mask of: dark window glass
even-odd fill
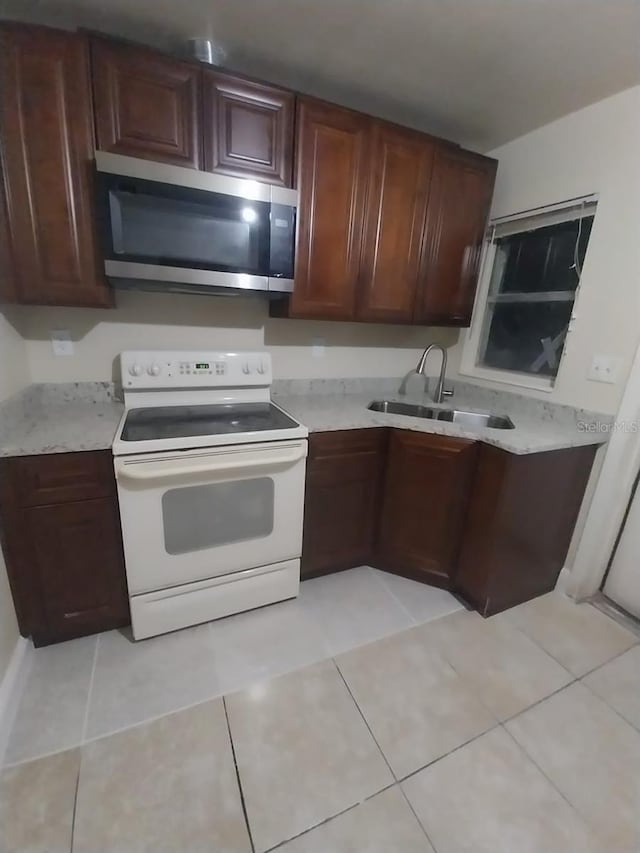
[[[579,271],[583,266],[594,217],[590,216],[503,237],[496,240],[494,261],[478,362],[485,367],[550,377],[556,377],[572,313],[575,293],[579,283]]]
[[[493,312],[483,363],[487,367],[555,377],[573,305],[567,302],[543,302],[539,303],[517,303],[497,304]]]
[[[574,252],[578,244],[578,254],[579,266],[583,265],[592,225],[593,217],[585,217],[582,222],[579,244],[578,239],[579,219],[541,228],[521,234],[512,235],[496,241],[498,250],[506,254],[506,264],[499,291],[503,293],[530,293],[556,291],[575,291],[578,284],[578,277],[574,264]]]

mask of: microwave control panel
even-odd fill
[[[129,351],[121,353],[120,360],[122,385],[124,389],[136,390],[170,388],[232,388],[270,386],[272,381],[271,355],[267,352],[253,351],[249,352],[189,351]]]

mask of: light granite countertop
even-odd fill
[[[516,454],[526,454],[606,443],[613,418],[607,415],[543,401],[509,391],[500,391],[461,381],[448,382],[455,394],[440,407],[507,415],[514,424],[515,429],[467,428],[449,422],[374,412],[366,408],[373,400],[380,399],[414,402],[434,407],[431,397],[425,392],[422,378],[410,377],[407,397],[397,395],[401,379],[295,380],[273,382],[273,399],[309,428],[309,432],[378,427],[390,427],[477,440]],[[433,377],[430,381],[431,390],[436,385]]]
[[[493,391],[462,382],[454,383],[455,396],[443,406],[508,415],[515,425],[514,429],[463,428],[454,423],[372,412],[367,407],[373,399],[397,399],[398,379],[350,379],[346,380],[305,380],[275,381],[273,388],[274,400],[309,428],[310,432],[380,427],[391,427],[478,440],[516,454],[524,454],[606,443],[611,417],[568,407],[550,404],[512,393]],[[77,383],[71,384],[34,385],[0,405],[0,457],[110,449],[123,409],[111,383]],[[433,405],[421,388],[403,399]]]
[[[110,383],[83,383],[45,386],[36,384],[0,406],[0,457],[6,457],[110,449],[124,408],[123,404],[115,398]]]
[[[370,411],[367,407],[372,400],[372,395],[343,395],[306,396],[300,395],[276,395],[273,399],[293,416],[307,426],[310,432],[381,427],[391,427],[419,432],[478,440],[501,449],[517,454],[526,454],[602,443],[606,442],[606,435],[582,431],[575,426],[554,423],[522,415],[509,414],[515,429],[473,428],[464,428],[457,424],[429,419],[381,413]],[[485,411],[458,399],[444,404],[442,408],[456,407],[471,411]],[[388,394],[385,399],[398,399],[406,403],[407,399]],[[431,401],[427,401],[430,407],[435,407]]]

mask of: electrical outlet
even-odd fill
[[[72,356],[74,353],[74,345],[69,330],[53,330],[51,333],[51,340],[53,353],[57,356]]]
[[[614,384],[617,380],[621,365],[621,359],[614,356],[603,354],[596,354],[593,359],[590,369],[588,373],[588,378],[593,381]]]
[[[317,358],[322,358],[325,356],[326,346],[326,340],[321,338],[312,339],[312,345],[311,347],[312,357]]]

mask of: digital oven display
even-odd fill
[[[208,370],[211,368],[210,367],[209,363],[196,363],[194,366],[196,370]]]

